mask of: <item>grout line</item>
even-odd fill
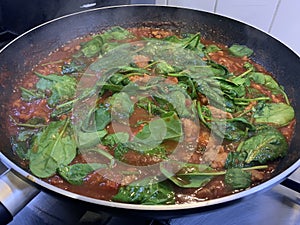
[[[213,13],[217,13],[217,10],[218,0],[215,0],[214,7],[213,11],[215,12]]]
[[[275,10],[273,14],[272,18],[268,31],[268,33],[270,33],[273,27],[275,20],[276,17],[281,3],[281,0],[278,0],[276,6]]]

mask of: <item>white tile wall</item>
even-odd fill
[[[275,17],[272,25],[270,28],[270,33],[276,37],[281,40],[290,47],[296,52],[300,55],[300,23],[299,25],[300,19],[300,1],[298,0],[281,0]]]
[[[199,1],[191,0],[184,0],[186,1],[178,0],[168,0],[168,5],[182,6],[185,7],[196,9],[201,9],[201,10],[213,12],[214,10],[216,1],[214,0],[197,0]]]
[[[156,4],[165,5],[174,5],[209,11],[236,19],[252,25],[269,33],[287,45],[300,55],[300,0],[196,0],[156,0]]]
[[[235,18],[239,20],[255,26],[263,30],[268,30],[269,27],[272,21],[273,16],[276,10],[277,6],[279,0],[219,0],[217,3],[216,12],[221,14]]]

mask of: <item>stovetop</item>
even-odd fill
[[[174,218],[167,220],[152,220],[148,218],[138,218],[134,216],[122,217],[112,216],[107,212],[98,212],[88,211],[79,204],[75,205],[68,201],[64,201],[58,197],[42,191],[23,209],[15,216],[13,221],[8,225],[97,225],[125,225],[129,224],[146,225],[156,225],[161,224],[168,225],[220,225],[255,225],[259,224],[270,225],[300,225],[300,193],[292,190],[281,185],[277,185],[271,189],[256,193],[224,207],[202,213],[194,214],[190,216]],[[154,3],[154,0],[134,0],[130,1],[114,0],[107,1],[99,0],[59,0],[53,1],[54,5],[49,3],[51,1],[35,0],[30,0],[31,5],[26,1],[20,0],[0,1],[0,12],[2,12],[0,19],[0,47],[12,39],[30,28],[54,17],[91,7],[133,3]],[[300,168],[292,174],[290,178],[300,183]],[[25,10],[32,10],[32,8],[40,10],[36,18]],[[7,169],[0,162],[0,174]],[[21,6],[23,7],[16,7],[16,3]],[[17,22],[22,20],[22,23]]]

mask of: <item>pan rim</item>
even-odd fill
[[[221,197],[216,199],[206,200],[198,202],[188,203],[169,205],[146,205],[125,203],[102,200],[89,197],[78,194],[68,191],[62,189],[48,183],[34,176],[20,167],[18,166],[9,159],[0,151],[0,159],[6,166],[19,174],[23,177],[32,182],[46,189],[70,198],[85,202],[108,207],[117,208],[145,211],[151,210],[152,211],[161,211],[178,210],[198,208],[202,208],[208,206],[212,206],[233,201],[250,195],[256,193],[263,191],[269,190],[274,186],[282,181],[292,173],[298,168],[300,167],[300,159],[293,163],[290,167],[269,180],[266,181],[256,186],[250,188],[243,191],[231,194],[227,196]]]

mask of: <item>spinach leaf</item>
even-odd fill
[[[282,89],[281,88],[275,80],[269,75],[263,73],[257,72],[253,72],[249,74],[249,78],[255,82],[255,83],[263,85],[269,89],[275,94],[282,93]]]
[[[204,77],[216,76],[217,77],[226,77],[230,74],[229,73],[228,69],[224,66],[220,64],[215,63],[214,61],[208,60],[205,65],[199,66],[189,66],[187,69],[191,72],[190,76],[195,79],[200,79]]]
[[[111,122],[111,117],[110,113],[109,108],[102,104],[100,104],[98,109],[95,112],[95,116],[96,130],[99,131],[105,129],[107,125]]]
[[[243,138],[247,136],[248,132],[249,131],[253,131],[255,130],[255,126],[254,126],[245,118],[241,117],[237,117],[229,119],[223,118],[225,119],[219,118],[214,118],[209,108],[205,106],[201,106],[199,102],[198,102],[196,107],[197,107],[199,118],[214,134],[222,138],[224,138],[231,141],[239,141]]]
[[[165,96],[165,98],[168,102],[172,104],[172,105],[176,111],[179,117],[190,117],[192,116],[192,112],[189,111],[187,106],[186,105],[187,100],[189,99],[183,91],[179,90],[176,90],[169,93],[169,94]]]
[[[69,63],[62,66],[62,69],[61,74],[65,75],[66,74],[70,74],[83,71],[83,69],[87,66],[84,63],[78,62],[74,60]]]
[[[81,131],[77,132],[78,148],[80,149],[89,148],[94,146],[100,143],[102,139],[102,138],[106,136],[107,132],[106,130],[100,130],[102,131],[90,132],[83,132]]]
[[[102,140],[102,143],[103,145],[112,147],[120,143],[125,143],[129,141],[129,134],[125,132],[115,132],[117,133],[109,134]]]
[[[143,146],[147,149],[153,148],[159,145],[165,140],[172,140],[179,141],[183,134],[181,122],[178,118],[175,112],[170,112],[162,115],[161,118],[150,121],[149,124],[145,125],[141,131],[137,133],[138,134],[134,137],[133,142],[139,143],[141,148]]]
[[[111,111],[111,115],[113,120],[120,121],[120,120],[129,118],[132,113],[133,113],[134,109],[134,104],[131,100],[129,95],[125,92],[118,92],[111,96],[108,101],[110,105]]]
[[[216,52],[221,50],[219,47],[213,44],[209,45],[204,48],[205,53],[207,54]]]
[[[179,39],[179,42],[172,42],[163,40],[152,39],[148,39],[146,43],[144,48],[139,52],[139,54],[147,56],[155,62],[164,61],[173,66],[174,68],[182,70],[189,65],[203,65],[207,64],[203,61],[202,56],[204,55],[201,46],[200,48],[201,43],[199,43],[196,48],[194,45],[196,42],[189,46],[187,39]]]
[[[231,187],[233,189],[244,189],[250,187],[251,183],[251,173],[250,173],[239,168],[230,168],[232,169],[228,169],[226,174],[225,177],[225,183]]]
[[[120,188],[118,193],[113,197],[113,201],[140,204],[149,205],[172,204],[176,203],[175,202],[175,193],[167,183],[163,182],[159,182],[156,177],[147,177],[145,179],[131,183],[130,185]]]
[[[24,129],[26,130],[22,130],[16,135],[18,136],[12,136],[10,140],[11,142],[13,152],[15,152],[20,158],[24,160],[28,160],[29,158],[29,154],[30,154],[29,150],[31,147],[34,141],[34,139],[39,131],[38,129]]]
[[[30,150],[29,159],[29,167],[33,174],[41,178],[49,177],[56,173],[56,170],[63,165],[67,165],[75,158],[76,154],[76,140],[73,131],[71,127],[70,120],[64,120],[60,121],[54,121],[52,122],[38,134],[34,141],[33,145]]]
[[[39,99],[45,98],[45,94],[41,92],[40,92],[37,90],[30,90],[23,87],[20,87],[21,93],[21,97],[23,101],[30,102],[34,100]]]
[[[130,150],[129,146],[128,148],[129,134],[125,132],[116,132],[118,133],[109,134],[102,140],[102,144],[106,146],[108,146],[114,149],[114,157],[119,160],[122,161],[123,159],[124,154],[125,154]]]
[[[85,163],[87,164],[77,163],[79,164],[75,164],[58,168],[58,174],[69,183],[75,185],[79,185],[83,184],[84,180],[85,177],[90,173],[101,168],[106,168],[107,166],[108,165],[97,163]]]
[[[198,188],[204,186],[210,181],[211,181],[214,176],[213,175],[209,175],[210,167],[206,165],[196,165],[186,164],[180,171],[175,174],[171,172],[161,163],[160,165],[160,169],[162,173],[165,176],[175,184],[180,187],[185,188]]]
[[[104,41],[103,40],[101,36],[94,36],[91,40],[81,44],[81,51],[85,57],[91,57],[95,56],[99,54]]]
[[[246,56],[248,57],[252,55],[253,54],[253,50],[244,45],[233,44],[229,49],[228,49],[231,54],[235,56],[240,57]]]
[[[123,28],[118,26],[116,26],[106,31],[102,34],[100,35],[102,38],[104,42],[112,41],[117,40],[123,40],[133,38],[135,37],[131,32],[126,29]]]
[[[93,108],[88,112],[86,117],[83,120],[81,130],[83,130],[85,132],[89,132],[100,131],[106,128],[106,127],[111,121],[111,116],[110,109],[108,104],[99,104],[97,107]]]
[[[62,76],[59,76],[55,74],[50,74],[46,76],[42,75],[43,74],[36,73],[36,75],[41,78],[40,79],[36,84],[36,88],[40,91],[51,91],[51,95],[47,100],[48,104],[52,107],[63,101],[68,100],[74,97],[76,90],[77,82],[75,78],[66,75]]]
[[[230,80],[218,77],[216,79],[219,83],[221,89],[224,93],[225,94],[231,98],[240,98],[245,96],[246,92],[245,86],[234,83],[232,80]]]
[[[223,137],[228,140],[236,142],[247,136],[248,131],[254,131],[255,127],[248,121],[244,118],[240,117],[236,117],[238,118],[234,118],[225,120],[216,120],[211,122],[209,126],[213,133],[219,136],[219,137]]]
[[[284,136],[275,128],[269,126],[265,128],[258,131],[255,135],[243,142],[240,148],[240,152],[247,152],[247,158],[245,159],[245,163],[256,162],[263,164],[269,161],[271,161],[281,157],[284,157],[287,153],[288,148],[288,144]]]
[[[253,72],[249,74],[249,79],[253,80],[255,83],[260,84],[267,88],[274,94],[281,94],[283,95],[285,99],[287,104],[289,104],[289,101],[287,95],[284,91],[283,87],[280,86],[272,76],[263,73],[257,72]]]
[[[163,60],[156,63],[155,67],[155,71],[159,74],[162,74],[166,75],[170,73],[175,73],[180,71],[181,70],[173,66],[166,62],[166,61]]]
[[[120,143],[122,142],[118,143],[117,144],[114,148],[114,157],[119,160],[122,161],[124,160],[124,155],[131,149],[129,148],[127,143]]]
[[[226,168],[242,168],[246,166],[247,166],[245,162],[246,159],[248,154],[246,153],[248,152],[242,152],[236,151],[238,152],[229,152],[229,153],[226,160],[225,167]],[[242,144],[239,145],[242,146]]]
[[[255,108],[255,109],[253,116],[254,120],[255,118],[255,123],[260,124],[272,124],[278,127],[284,126],[288,124],[294,119],[295,115],[294,109],[291,106],[284,103],[268,103],[260,102]]]

